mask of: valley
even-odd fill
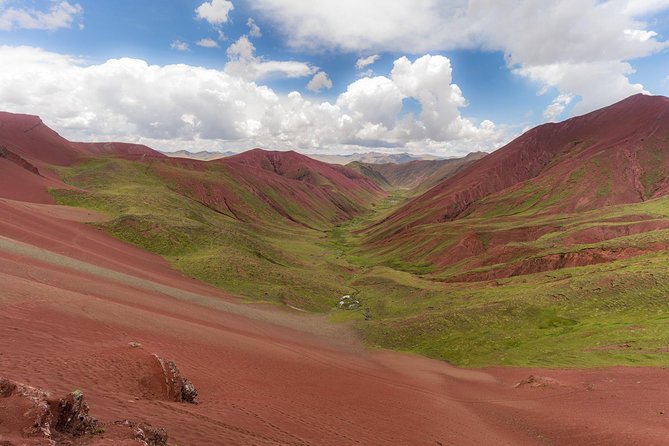
[[[412,211],[409,219],[398,219],[412,207],[425,202],[422,183],[401,187],[362,176],[343,179],[357,181],[360,188],[351,202],[342,191],[335,193],[335,170],[326,178],[319,170],[329,166],[295,154],[255,151],[242,165],[263,174],[262,181],[230,168],[235,162],[203,162],[155,157],[131,160],[110,156],[59,170],[59,175],[76,190],[51,189],[57,202],[108,213],[110,220],[96,224],[109,234],[165,257],[176,270],[252,301],[286,305],[293,308],[327,314],[332,321],[352,324],[370,346],[414,352],[467,367],[496,365],[568,367],[616,365],[661,365],[666,361],[668,273],[665,268],[669,243],[669,204],[662,192],[666,171],[639,173],[638,183],[649,175],[660,175],[644,200],[610,190],[611,167],[595,168],[612,158],[604,151],[616,137],[607,132],[605,142],[595,143],[600,126],[607,127],[605,115],[575,119],[604,122],[573,136],[558,136],[567,142],[591,132],[588,147],[570,142],[555,148],[558,158],[542,160],[550,169],[539,175],[483,197],[461,217],[448,221],[416,220],[421,211]],[[307,197],[297,206],[289,200],[327,183],[327,195],[317,202]],[[452,177],[424,194],[427,198],[460,176],[478,173],[464,165],[451,170]],[[337,309],[340,297],[352,294],[361,304],[354,311]],[[591,151],[590,167],[573,167],[572,147],[579,158]],[[635,108],[633,96],[610,113],[617,120],[621,107]],[[606,196],[596,187],[587,186],[593,193],[589,199],[584,184],[594,183],[609,188]],[[286,182],[286,174],[275,167],[281,162],[296,181]],[[500,157],[515,150],[514,143],[493,155]],[[415,172],[415,161],[394,168]],[[408,228],[398,233],[398,223]],[[565,175],[563,165],[573,170]],[[665,101],[650,97],[647,102]]]
[[[1,317],[0,377],[65,394],[81,388],[103,421],[127,417],[167,428],[175,444],[438,444],[570,444],[581,442],[651,443],[665,437],[664,408],[669,331],[669,159],[669,98],[634,96],[609,107],[562,123],[539,126],[491,154],[474,154],[458,160],[415,160],[400,164],[329,165],[295,152],[254,150],[209,161],[165,156],[144,145],[116,143],[71,143],[46,126],[37,116],[0,114],[0,269],[5,289],[0,295]],[[146,392],[157,385],[144,363],[154,354],[174,360],[200,390],[201,405],[188,406]],[[0,440],[16,441],[15,430],[0,423]]]

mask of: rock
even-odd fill
[[[561,384],[556,380],[552,378],[548,377],[530,375],[529,377],[522,381],[517,384],[513,387],[518,388],[527,386],[532,387],[557,387]]]
[[[349,295],[345,295],[341,297],[341,298],[337,305],[338,305],[338,308],[348,310],[353,310],[357,309],[361,307],[360,301],[353,298]]]
[[[0,404],[0,422],[8,435],[3,437],[3,441],[7,441],[12,444],[11,440],[22,440],[18,444],[24,444],[23,438],[37,439],[40,444],[51,446],[56,444],[52,439],[51,425],[53,418],[48,401],[48,394],[42,390],[0,377],[0,396],[4,400]],[[2,423],[8,419],[12,420],[10,426]]]
[[[167,396],[170,400],[178,402],[185,402],[193,404],[197,404],[196,398],[198,393],[194,385],[187,379],[182,376],[177,366],[173,361],[165,360],[156,355],[154,355],[161,365],[165,377],[167,388]]]
[[[0,420],[3,430],[0,446],[38,445],[43,446],[56,446],[75,445],[80,446],[104,444],[127,444],[128,440],[134,444],[149,446],[166,446],[168,437],[164,428],[155,428],[146,424],[137,424],[126,420],[105,425],[89,415],[89,405],[85,402],[83,392],[76,390],[60,399],[52,399],[46,391],[20,383],[0,378]],[[104,438],[98,435],[104,433]],[[3,423],[10,420],[10,424]]]
[[[142,346],[142,344],[138,342],[132,341],[131,343],[130,341],[128,345],[132,348],[141,348]]]
[[[183,402],[184,401],[195,404],[197,403],[196,400],[198,394],[197,390],[192,383],[188,380],[184,378],[183,381],[183,386],[181,392]]]
[[[85,402],[83,392],[76,390],[60,400],[57,407],[56,412],[55,430],[62,433],[71,435],[76,437],[86,434],[93,434],[97,432],[100,426],[97,420],[89,415],[89,405]]]
[[[4,378],[0,378],[0,397],[7,398],[12,395],[12,394],[16,389],[16,385],[10,381]]]
[[[148,424],[140,424],[132,422],[128,420],[124,420],[113,423],[120,426],[127,426],[132,432],[135,440],[142,442],[147,446],[167,446],[168,434],[164,428],[155,428]]]

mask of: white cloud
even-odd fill
[[[16,29],[34,29],[54,31],[61,28],[71,28],[76,18],[83,16],[83,8],[78,4],[71,4],[66,1],[54,2],[47,12],[31,8],[22,8],[8,7],[4,6],[4,2],[0,2],[0,30],[9,31]]]
[[[295,61],[282,61],[266,60],[255,55],[255,47],[245,34],[227,48],[228,61],[225,66],[225,71],[230,74],[250,80],[255,80],[265,78],[271,76],[277,76],[291,78],[299,78],[308,76],[316,72],[317,68],[313,67],[306,63]]]
[[[464,49],[476,49],[505,52],[508,67],[518,74],[539,83],[538,88],[544,91],[556,90],[558,95],[572,95],[577,102],[574,112],[585,112],[643,90],[642,86],[633,83],[628,79],[631,72],[630,61],[661,51],[669,46],[651,26],[639,19],[669,8],[669,0],[415,0],[411,2],[376,0],[340,0],[336,2],[325,0],[256,0],[251,4],[263,18],[275,24],[293,48],[312,50],[339,50],[361,52],[403,52],[410,53]]]
[[[98,65],[87,65],[75,58],[29,47],[0,46],[0,59],[6,64],[0,72],[0,109],[15,112],[39,114],[50,125],[67,137],[78,140],[115,140],[141,142],[160,149],[199,148],[229,148],[244,149],[259,146],[274,149],[296,148],[305,151],[356,151],[364,146],[455,155],[478,149],[491,149],[501,142],[502,132],[489,121],[476,124],[460,116],[457,109],[465,102],[457,87],[451,83],[450,62],[439,56],[425,56],[413,62],[403,58],[397,60],[391,75],[356,80],[333,102],[308,100],[298,93],[280,94],[267,87],[223,71],[185,65],[156,66],[137,59],[114,59]],[[419,118],[402,112],[403,100],[409,96],[417,98],[425,108]],[[439,121],[445,130],[436,128],[431,120]]]
[[[556,98],[552,102],[546,109],[543,114],[545,119],[550,121],[554,121],[563,113],[566,108],[571,102],[573,100],[573,96],[566,94],[561,94]]]
[[[249,36],[252,37],[258,38],[262,36],[262,33],[259,27],[252,18],[248,18],[247,23],[247,25],[249,29]]]
[[[206,48],[219,48],[219,44],[214,40],[209,38],[204,38],[195,43],[198,44],[196,45]]]
[[[309,82],[306,87],[309,90],[317,93],[323,89],[328,89],[332,88],[332,82],[326,73],[321,71],[316,73],[313,77]]]
[[[465,99],[459,87],[452,83],[452,71],[449,59],[443,56],[437,56],[425,55],[412,63],[405,57],[396,60],[391,73],[392,79],[405,95],[417,99],[421,106],[421,121],[429,138],[436,140],[457,138],[468,124],[460,119],[459,108],[466,105]]]
[[[669,8],[669,0],[629,0],[624,7],[624,12],[632,16],[637,17],[647,15],[664,9]]]
[[[183,42],[179,40],[174,40],[170,45],[171,48],[176,50],[179,51],[189,51],[189,47],[188,43]]]
[[[374,54],[367,57],[362,57],[357,60],[355,66],[357,70],[361,70],[368,66],[373,64],[381,58],[378,54]]]
[[[229,14],[234,8],[233,2],[226,0],[212,0],[208,2],[203,3],[195,9],[197,19],[206,21],[213,25],[220,25],[227,22],[229,19]]]

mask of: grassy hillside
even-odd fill
[[[233,214],[220,211],[193,198],[178,184],[169,182],[160,173],[164,169],[178,169],[173,166],[134,162],[113,158],[101,158],[59,171],[65,182],[81,189],[77,190],[51,190],[58,203],[98,210],[109,214],[110,220],[98,226],[117,237],[165,257],[174,267],[191,276],[254,300],[279,302],[309,310],[322,311],[330,309],[340,296],[350,291],[343,283],[348,272],[327,257],[328,247],[322,243],[328,237],[321,231],[311,230],[281,219],[259,199],[251,200],[246,190],[231,179],[220,175],[220,171],[180,171],[182,177],[200,181],[205,176],[217,176],[219,182],[228,182],[233,193],[245,200],[246,211],[257,217],[266,217],[271,224],[257,223],[253,220],[243,221]]]
[[[194,277],[255,300],[282,303],[309,310],[327,312],[334,321],[353,323],[370,345],[410,351],[468,366],[506,365],[567,366],[666,364],[669,334],[669,254],[665,249],[651,250],[645,254],[599,264],[475,282],[450,282],[468,268],[461,263],[438,269],[429,254],[430,227],[415,244],[417,252],[426,252],[401,261],[395,255],[366,249],[362,229],[405,203],[403,192],[396,192],[375,204],[373,213],[333,225],[325,232],[288,224],[257,225],[240,221],[204,205],[180,193],[149,165],[111,158],[95,160],[60,171],[66,181],[83,189],[79,191],[52,191],[59,202],[104,211],[113,218],[100,226],[118,237],[164,256],[177,268]],[[459,234],[472,232],[481,243],[499,243],[495,236],[525,226],[555,228],[549,232],[537,232],[533,240],[508,242],[515,250],[508,262],[546,255],[580,252],[596,247],[622,251],[669,241],[668,229],[619,236],[596,243],[585,243],[593,230],[612,235],[626,234],[610,228],[631,226],[625,222],[669,219],[669,200],[662,198],[638,204],[612,207],[583,214],[563,214],[559,219],[529,215],[524,221],[517,215],[494,218],[472,218],[464,225],[450,222],[451,240],[457,240]],[[335,308],[340,296],[350,294],[361,303],[360,308],[348,311]],[[480,267],[495,269],[501,265]]]
[[[280,217],[265,202],[236,182],[221,166],[200,170],[168,164],[134,162],[113,158],[102,158],[58,170],[66,182],[81,189],[73,191],[53,190],[59,203],[105,211],[111,218],[100,226],[109,233],[161,255],[184,273],[256,301],[281,303],[312,311],[327,312],[334,321],[354,324],[370,345],[416,352],[466,366],[506,365],[571,366],[666,364],[669,334],[669,252],[669,198],[659,198],[635,204],[611,206],[583,213],[543,214],[532,209],[498,212],[494,217],[473,215],[463,220],[439,224],[437,238],[433,224],[417,228],[400,257],[394,246],[385,248],[381,235],[370,250],[370,235],[362,230],[405,204],[407,191],[397,191],[369,206],[373,211],[348,220],[334,220],[315,230]],[[214,182],[232,193],[245,206],[231,205],[234,213],[200,200],[182,184]],[[517,265],[546,265],[561,266],[532,273],[531,269],[519,269],[519,274],[496,278],[493,272]],[[348,293],[361,303],[355,310],[337,309],[337,301]],[[578,265],[579,255],[591,263],[599,254],[602,262],[587,266]],[[181,182],[171,181],[177,171]]]
[[[465,281],[467,274],[476,273],[465,259],[440,269],[429,254],[429,246],[420,246],[420,242],[433,238],[435,227],[425,227],[422,236],[406,246],[416,245],[415,251],[406,253],[404,262],[398,260],[395,252],[370,251],[361,243],[362,235],[356,231],[370,222],[359,221],[348,231],[349,237],[338,237],[347,259],[361,267],[361,272],[351,283],[369,308],[373,320],[357,323],[370,345],[416,352],[462,365],[477,366],[496,364],[544,366],[664,365],[669,358],[669,247],[669,198],[661,198],[640,204],[616,206],[584,214],[566,214],[557,219],[550,217],[522,220],[511,217],[496,219],[470,219],[438,228],[453,235],[443,237],[455,244],[459,234],[474,234],[483,246],[509,237],[498,236],[524,226],[554,228],[548,233],[535,232],[533,241],[508,241],[509,258],[480,268],[483,272],[549,256],[558,259],[599,250],[616,254],[602,259],[601,263],[555,269],[498,279]],[[659,229],[635,233],[633,221],[639,221],[648,230],[655,223]],[[593,233],[611,237],[593,244],[589,240]],[[587,254],[588,263],[593,261],[593,254]],[[417,255],[425,249],[427,256]]]

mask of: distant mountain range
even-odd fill
[[[387,164],[391,163],[398,164],[402,164],[417,160],[433,160],[444,159],[437,156],[431,155],[416,155],[405,153],[390,153],[369,152],[365,153],[356,153],[348,155],[307,154],[310,158],[329,163],[345,165],[354,162],[359,162],[369,164]]]
[[[203,151],[193,152],[186,150],[180,150],[175,152],[171,152],[161,151],[164,155],[171,157],[194,159],[198,160],[207,161],[223,158],[229,156],[235,155],[237,152],[225,151],[227,152],[207,151]]]
[[[348,155],[307,154],[308,157],[325,163],[345,165],[354,162],[360,162],[368,164],[386,164],[391,163],[402,164],[417,160],[437,160],[442,158],[432,155],[412,155],[407,153],[391,154],[376,152],[368,152],[366,153],[356,153]],[[237,152],[228,151],[224,152],[210,151],[203,151],[193,152],[186,150],[181,150],[174,152],[160,152],[170,157],[175,157],[193,159],[208,161],[236,155]]]

